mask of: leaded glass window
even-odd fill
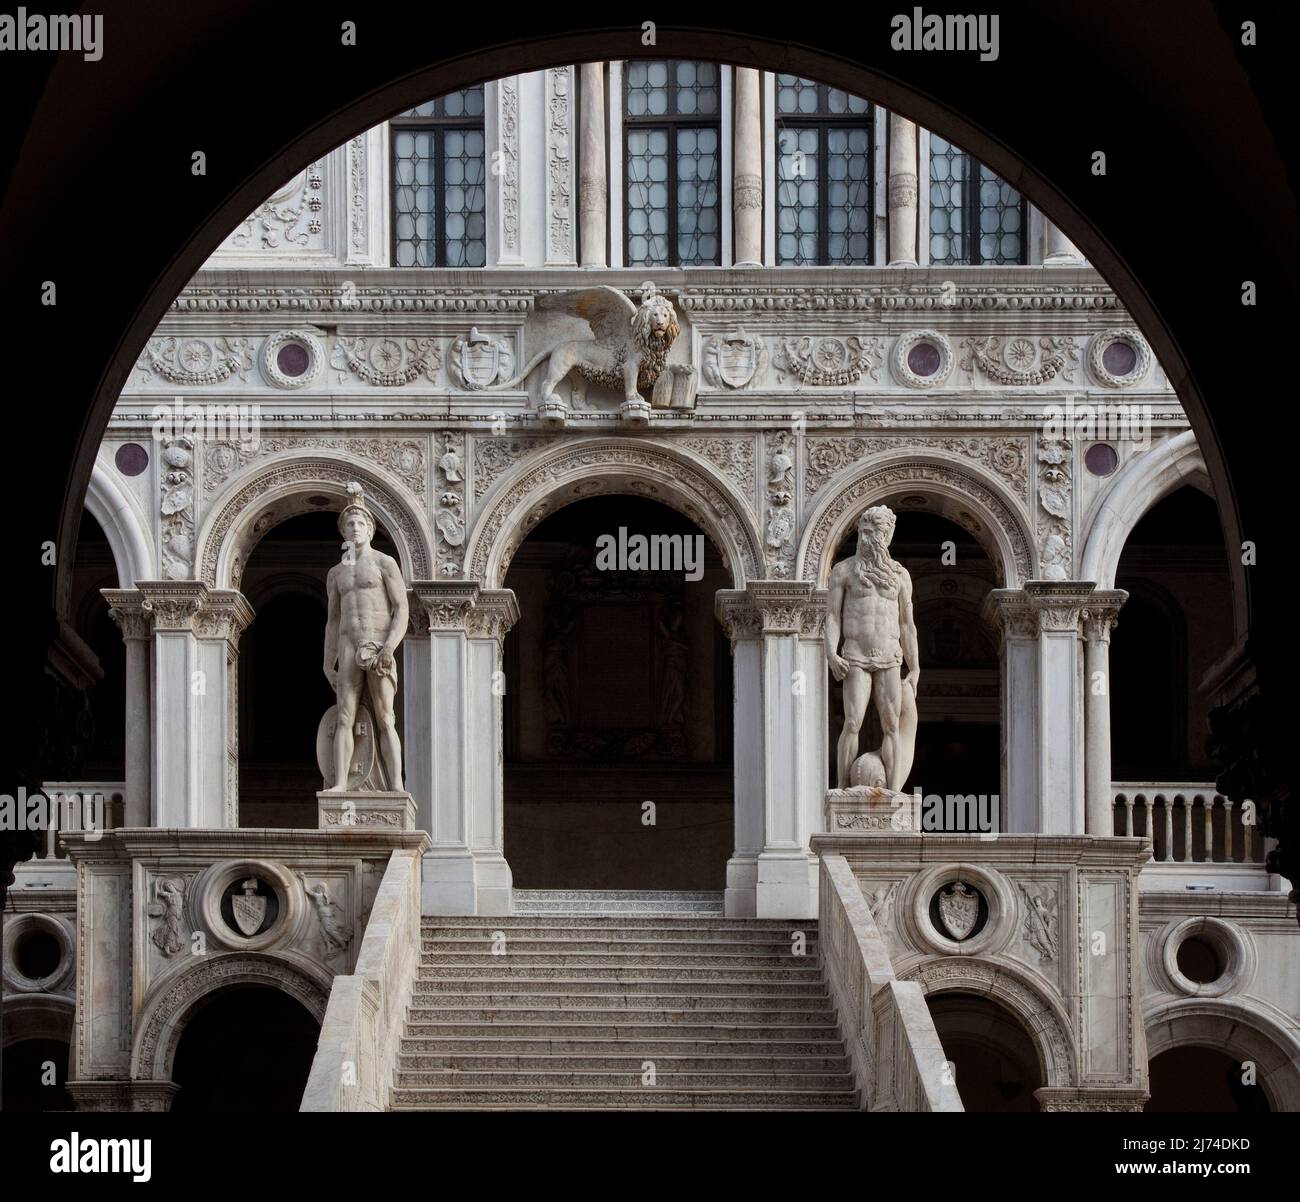
[[[1017,264],[1025,262],[1026,205],[1022,195],[987,167],[934,133],[930,134],[930,262],[934,264]]]
[[[629,61],[625,68],[624,138],[625,142],[625,263],[630,266],[670,266],[720,263],[720,70],[717,64],[688,61]]]
[[[393,217],[393,263],[397,266],[434,267],[481,267],[486,261],[484,94],[481,84],[416,106],[390,121],[391,133]]]
[[[873,118],[870,103],[841,90],[792,75],[778,74],[776,80],[778,154],[777,185],[777,262],[783,265],[863,265],[872,262],[872,202]]]

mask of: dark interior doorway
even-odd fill
[[[3,1049],[3,1096],[0,1107],[6,1112],[74,1111],[75,1106],[65,1087],[67,1078],[70,1047],[68,1041],[48,1038],[16,1041]]]
[[[1149,1066],[1150,1098],[1144,1109],[1149,1113],[1264,1113],[1271,1109],[1263,1089],[1258,1083],[1247,1084],[1248,1069],[1241,1060],[1215,1048],[1187,1045],[1165,1051],[1152,1059]]]
[[[516,552],[504,584],[517,594],[521,616],[505,643],[505,853],[519,888],[723,889],[726,862],[733,849],[731,663],[725,636],[713,613],[714,594],[732,583],[715,548],[692,522],[665,505],[640,497],[615,495],[579,500],[542,521]],[[613,568],[599,556],[601,536],[617,538],[622,529],[629,551],[637,535],[701,540],[691,545],[702,550],[699,580],[686,579],[686,562],[639,569],[633,559]]]
[[[1034,1091],[1044,1085],[1035,1048],[1024,1028],[1008,1011],[988,998],[959,993],[947,993],[926,999],[946,1056],[953,1067],[954,1081],[967,1112],[1028,1113],[1040,1110]]]

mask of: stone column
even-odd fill
[[[580,68],[579,188],[580,266],[591,268],[607,267],[607,219],[608,197],[606,162],[606,141],[604,63],[583,63]]]
[[[809,849],[809,836],[822,830],[822,808],[827,781],[826,670],[821,642],[825,607],[825,592],[806,582],[766,581],[750,583],[745,591],[725,590],[717,595],[716,609],[732,636],[736,659],[736,849],[728,868],[728,914],[748,911],[748,881],[753,880],[755,917],[810,918],[817,914],[817,858]]]
[[[1030,581],[1024,590],[1031,600],[1039,622],[1038,655],[1038,729],[1039,785],[1044,834],[1079,834],[1084,832],[1083,741],[1084,728],[1081,691],[1080,630],[1081,609],[1095,586],[1089,582],[1058,582]]]
[[[985,602],[984,617],[999,630],[1000,672],[1000,783],[1002,802],[1002,829],[1008,833],[1035,832],[1043,829],[1042,799],[1038,789],[1037,685],[1038,620],[1028,597],[1021,590],[992,590]]]
[[[1111,837],[1114,833],[1113,816],[1110,711],[1109,653],[1110,632],[1116,623],[1119,610],[1129,595],[1123,590],[1102,590],[1089,595],[1082,617],[1085,646],[1085,772],[1086,834]]]
[[[917,262],[917,214],[918,192],[917,155],[917,130],[914,123],[899,115],[891,112],[889,116],[889,150],[888,185],[890,266],[915,266]]]
[[[512,912],[512,873],[504,856],[503,769],[504,751],[503,698],[507,685],[502,668],[503,638],[519,619],[519,607],[513,590],[481,590],[467,621],[470,746],[469,779],[471,806],[471,849],[475,866],[476,914],[506,915]]]
[[[733,215],[733,265],[739,267],[758,267],[762,261],[762,143],[761,78],[759,70],[738,66],[734,71]]]
[[[199,581],[138,582],[153,620],[154,639],[152,711],[155,737],[152,749],[151,826],[186,828],[237,827],[237,746],[236,683],[239,634],[251,623],[254,613],[238,590],[212,590]]]
[[[1042,213],[1042,261],[1044,266],[1078,266],[1085,262],[1081,252],[1046,215]]]
[[[144,594],[137,589],[102,589],[101,593],[110,606],[110,617],[121,630],[125,645],[125,791],[123,826],[142,827],[149,826],[152,812],[151,799],[150,644],[153,636],[151,611],[146,607]]]

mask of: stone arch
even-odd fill
[[[1077,1083],[1077,1057],[1068,1016],[1058,1000],[1027,973],[998,960],[965,956],[954,956],[928,960],[906,971],[902,978],[918,981],[926,994],[968,993],[995,1001],[1019,1021],[1036,1050],[1045,1087],[1074,1087]]]
[[[1000,575],[1000,587],[1017,588],[1034,576],[1037,561],[1034,541],[1020,505],[997,480],[972,464],[939,454],[902,454],[893,452],[867,460],[824,488],[805,525],[796,561],[796,578],[826,585],[836,548],[864,509],[902,488],[936,498],[937,510],[968,530],[981,543]]]
[[[1099,589],[1113,589],[1118,563],[1131,531],[1148,511],[1184,483],[1190,483],[1213,498],[1214,494],[1201,450],[1192,431],[1186,431],[1124,464],[1094,506],[1085,532],[1079,579],[1094,581]],[[1234,622],[1239,607],[1234,602]]]
[[[157,573],[151,541],[139,515],[127,495],[107,469],[97,462],[93,469],[85,500],[85,509],[96,519],[108,540],[116,568],[119,588],[133,589],[138,581],[156,579]]]
[[[7,1048],[14,1044],[36,1039],[63,1040],[71,1046],[75,1017],[75,1003],[71,998],[58,994],[41,993],[17,994],[6,991],[4,1006],[3,1046]]]
[[[284,991],[305,1007],[318,1023],[323,1022],[332,981],[331,975],[302,955],[291,953],[236,952],[204,956],[198,963],[160,981],[141,1007],[131,1061],[131,1073],[134,1080],[171,1081],[174,1056],[184,1027],[212,994],[241,986],[256,986]]]
[[[378,469],[341,456],[314,450],[308,453],[290,451],[274,455],[251,472],[236,477],[211,503],[197,537],[196,577],[211,587],[237,590],[242,569],[253,547],[265,532],[289,517],[320,508],[309,503],[312,496],[327,496],[341,508],[349,481],[362,484],[367,501],[395,542],[403,574],[408,581],[430,579],[434,570],[433,542],[423,511],[402,485]]]
[[[646,440],[622,438],[593,438],[564,442],[531,459],[497,482],[485,497],[466,542],[465,575],[488,589],[500,588],[513,554],[525,537],[544,517],[574,500],[609,493],[630,493],[662,502],[684,514],[708,534],[723,557],[736,589],[761,576],[763,560],[757,532],[747,505],[706,461],[678,448]]]
[[[1211,1047],[1257,1065],[1257,1079],[1274,1111],[1300,1112],[1300,1037],[1291,1018],[1256,999],[1238,997],[1200,997],[1179,999],[1154,1008],[1144,1016],[1148,1060],[1175,1048],[1187,1046]],[[1221,1031],[1216,1040],[1207,1035],[1207,1018]]]

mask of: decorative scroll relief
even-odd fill
[[[880,338],[862,335],[842,336],[809,336],[779,339],[773,362],[783,383],[794,382],[798,386],[842,386],[858,383],[865,375],[874,381],[879,381],[879,371],[883,358]]]
[[[241,223],[222,244],[221,250],[322,248],[323,177],[320,163],[316,162],[295,176]]]
[[[574,164],[572,152],[572,88],[571,69],[566,66],[546,70],[547,131],[546,136],[547,171],[546,217],[547,225],[547,265],[572,265],[575,261],[573,209],[574,179]]]
[[[238,337],[221,337],[213,338],[191,337],[180,338],[172,336],[150,339],[135,368],[147,378],[157,375],[169,383],[191,387],[220,383],[234,376],[246,383],[248,371],[253,367],[253,349],[250,339]]]
[[[501,257],[518,258],[520,253],[519,110],[518,77],[506,76],[497,81],[499,145],[501,170],[498,177],[501,211]]]
[[[422,377],[436,383],[438,369],[441,365],[441,351],[437,340],[431,337],[349,337],[341,334],[336,337],[329,364],[336,370],[338,383],[344,383],[351,374],[372,385],[383,387],[401,387]]]
[[[754,491],[754,443],[751,437],[688,437],[676,441],[677,445],[684,447],[707,459],[719,472],[734,484],[746,499],[752,498]]]
[[[1027,507],[1029,502],[1029,441],[1024,437],[885,436],[860,438],[842,436],[808,438],[804,479],[805,497],[813,496],[837,473],[863,460],[885,452],[931,448],[970,459],[988,468],[1004,479]]]
[[[795,548],[795,455],[793,437],[788,431],[766,435],[765,450],[767,484],[764,529],[765,563],[769,577],[776,580],[787,579],[793,575]]]
[[[1058,377],[1072,384],[1079,357],[1073,337],[1043,337],[1036,340],[1026,336],[998,337],[964,338],[961,343],[964,353],[959,366],[973,378],[977,371],[996,383],[1009,386],[1039,386]]]
[[[474,438],[473,462],[474,498],[476,502],[487,493],[497,478],[534,451],[552,444],[554,439],[535,437],[512,438],[507,437]]]
[[[766,382],[769,355],[765,339],[757,335],[751,336],[738,328],[727,334],[714,334],[707,339],[702,350],[702,372],[705,382],[715,389],[740,390],[754,385],[761,386]]]
[[[391,471],[416,495],[422,498],[426,491],[426,445],[423,439],[405,438],[361,438],[304,436],[267,438],[248,444],[227,440],[205,443],[203,478],[203,492],[208,495],[235,473],[263,456],[289,450],[330,449],[369,460]]]
[[[1067,440],[1042,440],[1038,447],[1038,529],[1040,567],[1038,576],[1045,580],[1070,580],[1073,560],[1072,533],[1072,447]]]
[[[439,577],[454,578],[462,575],[463,559],[463,545],[466,533],[464,461],[464,434],[446,432],[441,436],[442,450],[436,464],[438,495],[437,513],[435,519]]]
[[[368,195],[366,134],[362,133],[353,138],[349,144],[348,158],[349,176],[349,236],[351,252],[357,255],[365,255],[368,250]]]
[[[160,537],[164,578],[174,580],[188,579],[192,575],[195,529],[194,500],[193,443],[188,437],[163,441],[160,507]]]
[[[810,533],[800,568],[804,579],[816,579],[821,567],[828,539],[849,512],[856,513],[896,488],[933,483],[968,497],[986,512],[1008,542],[1018,579],[1022,582],[1031,577],[1033,561],[1029,538],[1023,522],[994,492],[957,466],[911,461],[904,461],[879,468],[842,488],[819,515]],[[995,566],[1002,576],[1001,566],[995,558]]]

